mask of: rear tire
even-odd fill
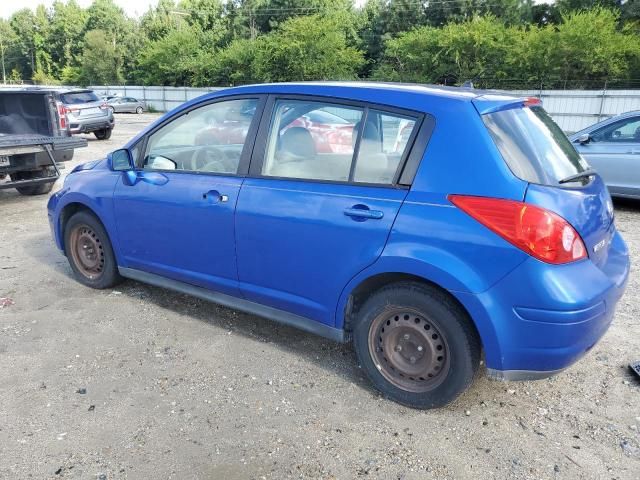
[[[64,247],[67,258],[77,280],[81,283],[92,288],[99,289],[111,288],[123,280],[119,273],[112,247],[109,237],[101,222],[92,214],[86,211],[80,211],[73,215],[66,224],[64,232]]]
[[[98,140],[108,140],[111,136],[112,130],[111,128],[107,128],[105,129],[99,130],[94,132],[94,134]]]
[[[481,346],[477,333],[468,316],[460,306],[444,292],[433,286],[414,282],[401,282],[384,287],[370,296],[359,309],[354,327],[354,346],[360,364],[377,389],[385,396],[399,403],[414,408],[426,409],[441,407],[453,401],[470,386],[479,366]]]
[[[37,179],[53,176],[55,174],[55,170],[51,167],[46,167],[35,171],[29,171],[15,172],[10,174],[11,180],[15,181]],[[31,196],[49,193],[52,189],[55,181],[33,185],[16,187],[16,189],[21,195]]]

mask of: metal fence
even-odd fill
[[[170,110],[189,100],[196,98],[207,93],[217,91],[225,87],[198,88],[186,87],[148,86],[90,86],[98,95],[113,95],[133,97],[137,99],[145,102],[147,106],[161,112],[165,112]]]
[[[508,93],[526,96],[534,96],[541,99],[545,108],[564,131],[569,133],[577,131],[601,120],[622,113],[634,110],[640,110],[640,90],[509,90]],[[220,90],[224,87],[198,88],[183,87],[141,86],[94,86],[93,89],[100,94],[108,95],[130,96],[145,101],[147,105],[158,111],[169,111],[184,102],[209,92]]]

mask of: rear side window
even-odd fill
[[[589,169],[588,165],[578,153],[562,131],[541,107],[528,107],[526,108],[514,108],[483,115],[483,120],[502,156],[514,175],[528,182],[546,185],[558,185],[561,180]]]
[[[77,92],[62,94],[59,96],[64,104],[79,104],[99,101],[98,96],[94,92],[88,91],[90,92]]]
[[[313,101],[287,100],[278,100],[275,105],[262,172],[264,176],[388,185],[392,184],[417,123],[415,118],[398,115],[378,110]]]

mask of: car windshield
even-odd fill
[[[523,108],[513,108],[483,115],[482,118],[502,156],[514,175],[528,182],[547,185],[560,185],[560,181],[587,170],[589,166],[575,149],[561,129],[555,123],[543,108],[536,106]],[[587,182],[588,178],[576,180],[580,183]]]
[[[99,101],[98,97],[95,93],[90,91],[84,92],[73,92],[60,95],[61,99],[64,104],[79,104]]]

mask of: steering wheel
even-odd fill
[[[205,145],[195,150],[191,160],[191,170],[196,171],[206,171],[222,173],[230,171],[226,162],[226,157],[224,152],[219,148],[212,146],[207,146]]]

